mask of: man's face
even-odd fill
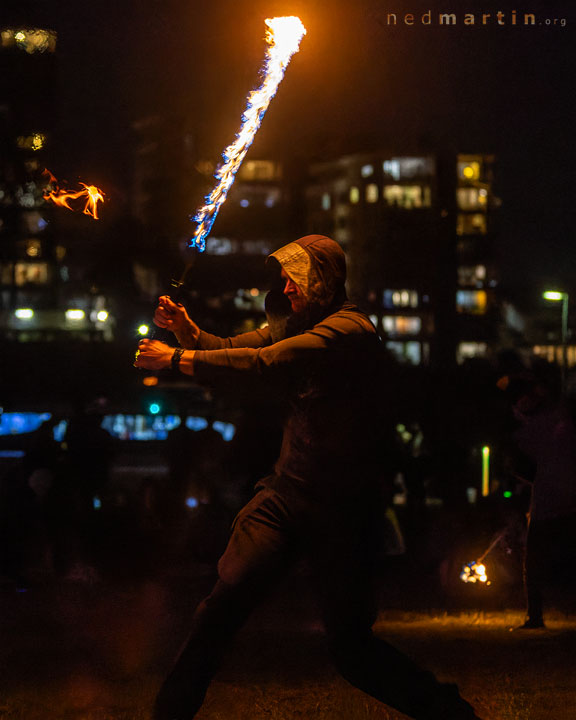
[[[283,268],[280,274],[285,284],[283,292],[288,298],[291,304],[292,311],[295,313],[303,312],[307,306],[307,301],[301,289],[287,274]]]

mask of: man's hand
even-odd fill
[[[147,338],[140,340],[135,356],[134,366],[138,368],[152,370],[162,370],[170,367],[171,363],[171,359],[175,349],[157,340],[153,340]]]
[[[183,305],[174,303],[170,297],[166,295],[159,298],[159,304],[155,312],[153,320],[155,324],[160,327],[169,330],[175,334],[182,347],[189,349],[194,349],[198,338],[200,334],[200,328],[192,321]]]

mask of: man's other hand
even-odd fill
[[[159,303],[154,315],[154,323],[158,326],[173,332],[176,336],[181,346],[190,349],[194,349],[200,333],[200,329],[189,316],[183,305],[175,303],[169,296],[165,295],[159,297]]]

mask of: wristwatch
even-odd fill
[[[171,358],[171,369],[175,371],[179,370],[180,361],[183,354],[186,349],[179,347],[175,349],[173,354]]]

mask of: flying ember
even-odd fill
[[[98,202],[104,202],[104,194],[97,186],[80,183],[83,189],[74,192],[70,192],[59,187],[57,179],[46,169],[46,173],[49,177],[50,183],[48,187],[44,192],[44,199],[73,211],[77,209],[70,205],[70,201],[84,200],[83,213],[88,215],[97,220],[98,216],[97,208]]]
[[[198,210],[193,218],[197,226],[189,245],[194,246],[202,253],[205,249],[205,242],[221,206],[225,201],[229,190],[233,183],[237,172],[260,126],[265,113],[281,82],[292,55],[298,51],[301,40],[306,33],[306,29],[298,17],[276,17],[265,21],[267,26],[266,39],[268,46],[262,70],[263,80],[259,88],[251,92],[247,99],[247,106],[242,118],[241,126],[235,141],[225,149],[222,155],[224,161],[217,169],[214,177],[218,181],[211,193],[205,199],[205,205]]]

